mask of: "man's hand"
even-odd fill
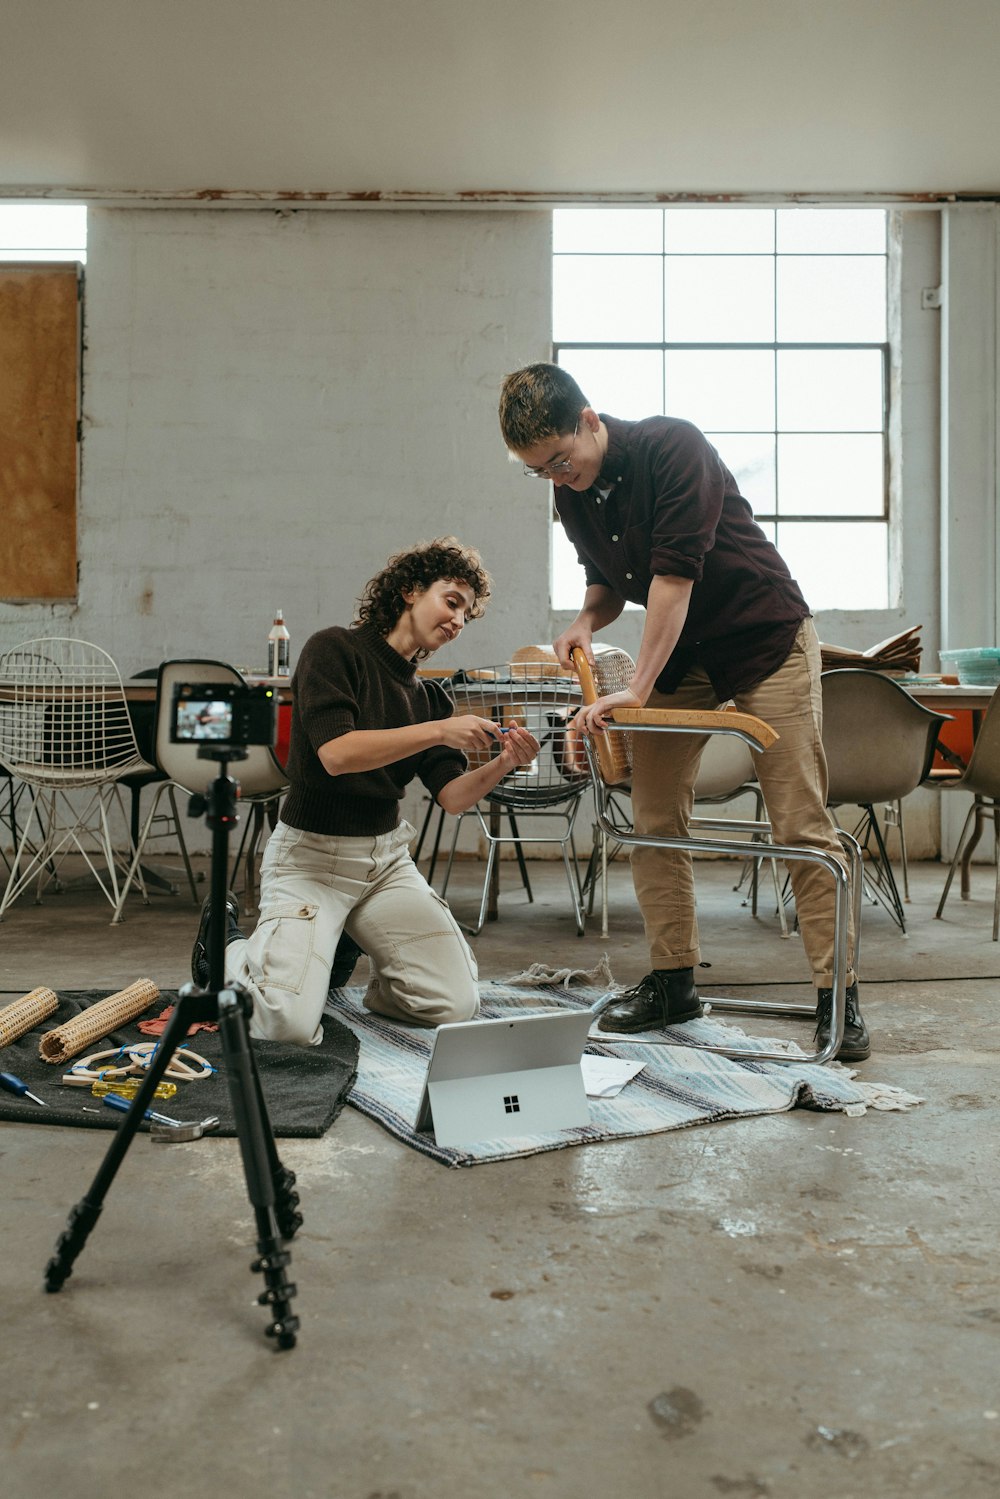
[[[595,666],[592,644],[592,630],[578,619],[553,642],[553,649],[561,665],[569,672],[573,671],[571,653],[573,649],[579,647],[583,652],[591,666]]]
[[[630,690],[624,690],[601,696],[595,702],[580,709],[573,720],[573,726],[580,731],[591,734],[605,730],[608,719],[614,709],[622,707],[637,708],[644,706],[638,696]]]

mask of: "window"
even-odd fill
[[[813,609],[880,609],[889,606],[888,511],[888,214],[879,209],[560,209],[554,212],[553,357],[573,374],[593,406],[621,417],[636,418],[662,413],[689,419],[702,429],[733,473],[764,531],[776,543]],[[582,572],[559,524],[554,525],[553,605],[574,610],[582,599]]]
[[[87,207],[50,203],[0,204],[0,261],[86,261],[87,223]]]

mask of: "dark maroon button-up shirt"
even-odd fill
[[[584,567],[588,584],[601,584],[628,601],[645,605],[653,576],[670,575],[694,580],[688,614],[679,642],[655,683],[660,692],[673,692],[692,665],[703,665],[721,701],[755,685],[776,670],[788,655],[800,623],[811,612],[782,558],[757,523],[735,480],[705,436],[689,422],[664,416],[629,422],[601,414],[608,431],[608,451],[596,484],[581,494],[556,485],[556,509]]]

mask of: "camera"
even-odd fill
[[[171,742],[192,743],[209,747],[245,747],[251,745],[275,745],[277,725],[277,698],[274,688],[235,682],[179,683],[174,688],[170,728]]]

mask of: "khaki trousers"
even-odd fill
[[[821,739],[822,714],[820,650],[812,619],[804,619],[783,666],[758,685],[734,698],[736,707],[769,723],[781,736],[765,753],[754,757],[774,842],[822,850],[847,865],[827,802],[827,767]],[[635,847],[631,856],[634,887],[644,921],[653,969],[676,969],[696,966],[700,959],[692,858],[686,851]],[[634,735],[632,798],[636,832],[684,837],[694,804],[693,790],[706,737],[645,733]],[[816,987],[832,986],[835,886],[826,869],[799,861],[789,866],[800,931]],[[649,708],[701,709],[718,707],[718,699],[704,671],[696,667],[671,695],[652,691]],[[854,982],[854,930],[848,936],[848,983]]]
[[[471,1019],[478,1013],[477,969],[474,957],[446,903],[427,885],[407,850],[415,829],[403,821],[393,832],[375,837],[331,837],[289,827],[279,821],[265,848],[261,870],[261,911],[251,938],[232,942],[226,949],[226,978],[244,986],[254,998],[251,1036],[308,1045],[321,1040],[320,1018],[327,998],[332,960],[340,937],[345,930],[369,955],[372,975],[363,1002],[370,1011],[428,1026]]]

